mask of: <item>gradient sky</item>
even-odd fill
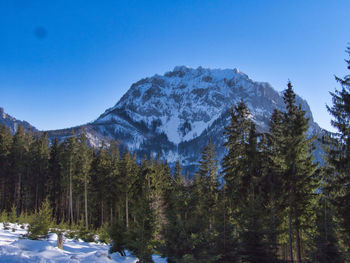
[[[0,106],[4,107],[6,112],[19,119],[26,120],[39,129],[55,129],[69,127],[92,121],[107,109],[115,104],[133,83],[144,77],[160,74],[173,69],[177,65],[184,65],[196,68],[200,66],[212,68],[238,68],[254,80],[268,82],[278,91],[283,90],[290,78],[297,93],[308,101],[316,121],[324,128],[330,128],[330,118],[324,105],[332,103],[329,92],[340,86],[334,81],[334,75],[343,76],[347,73],[345,61],[347,57],[345,49],[350,41],[350,0],[299,0],[287,1],[219,0],[148,1],[86,0],[0,0]]]

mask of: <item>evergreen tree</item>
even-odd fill
[[[68,221],[71,226],[75,221],[73,213],[73,192],[74,190],[73,179],[75,171],[75,167],[77,159],[76,160],[78,146],[78,142],[76,137],[73,133],[72,136],[67,139],[64,143],[63,147],[62,156],[60,159],[61,162],[62,182],[65,187],[65,193],[68,197],[67,204],[67,209]]]
[[[61,153],[62,147],[59,147],[59,144],[57,138],[55,138],[51,146],[50,150],[49,165],[47,181],[47,187],[48,197],[50,202],[53,209],[53,213],[57,224],[64,220],[63,215],[64,207],[63,209],[62,190],[62,183],[61,176],[62,172],[60,162],[61,164],[60,158],[63,154]]]
[[[195,211],[197,198],[194,194],[194,186],[191,184],[186,184],[182,179],[181,172],[182,168],[178,160],[173,176],[173,180],[172,180],[168,191],[164,193],[165,206],[164,210],[166,222],[162,230],[162,235],[164,239],[164,243],[161,249],[163,255],[167,257],[169,262],[190,262],[194,262],[194,246],[193,239],[200,229],[198,224],[196,224],[196,215]]]
[[[41,237],[45,237],[48,233],[50,227],[52,223],[52,210],[50,206],[50,203],[47,198],[41,205],[40,209],[39,210],[33,218],[28,227],[28,234],[31,239],[37,239]]]
[[[247,171],[247,167],[249,166],[247,152],[247,147],[251,124],[251,121],[248,117],[250,114],[248,109],[242,100],[231,112],[230,126],[225,127],[225,134],[227,139],[224,145],[228,151],[223,160],[223,168],[225,183],[227,186],[227,194],[229,194],[230,206],[233,210],[233,203],[240,202],[242,195],[246,194],[248,189],[246,188],[247,184],[243,180],[248,176]]]
[[[105,221],[105,215],[106,205],[105,195],[107,187],[106,182],[107,184],[107,179],[110,175],[111,171],[111,158],[106,147],[104,143],[100,147],[98,152],[94,158],[91,167],[91,184],[93,193],[93,197],[94,209],[93,214],[95,219],[93,223],[96,226],[102,226]]]
[[[27,156],[28,158],[29,144],[32,142],[28,140],[30,135],[27,136],[25,130],[22,126],[18,126],[17,131],[13,138],[13,142],[11,150],[11,157],[10,155],[11,162],[12,178],[10,179],[9,186],[14,194],[14,197],[12,203],[16,204],[17,210],[17,216],[19,216],[22,208],[22,204],[23,200],[22,201],[23,191],[22,187],[23,185],[23,181],[28,174],[28,161]]]
[[[281,186],[284,192],[285,207],[288,214],[288,238],[290,259],[293,260],[293,234],[295,239],[297,262],[302,262],[301,243],[301,232],[309,231],[313,224],[313,220],[315,216],[313,209],[313,205],[315,198],[315,191],[318,185],[317,178],[315,175],[317,164],[313,162],[313,157],[312,153],[313,147],[312,142],[314,138],[307,138],[308,120],[305,116],[305,111],[296,105],[296,96],[293,90],[290,81],[283,97],[286,105],[286,112],[282,113],[274,113],[272,122],[274,126],[272,126],[273,135],[274,151],[280,155],[272,160],[275,162],[274,167],[279,169],[283,176],[283,180]]]
[[[6,204],[6,198],[8,199],[9,194],[7,185],[9,185],[10,160],[10,153],[12,145],[12,136],[10,130],[4,125],[0,125],[0,173],[1,195],[1,211],[3,212],[7,205],[8,208],[8,204]]]
[[[312,255],[313,257],[313,262],[326,263],[337,263],[344,262],[344,259],[339,248],[335,231],[336,230],[335,223],[332,206],[327,199],[325,194],[319,201],[317,209],[317,222],[316,220],[317,227],[314,239],[316,250]]]
[[[77,162],[76,167],[78,182],[79,186],[83,186],[77,189],[83,193],[84,207],[84,221],[86,229],[88,226],[88,186],[90,182],[90,172],[92,157],[91,151],[88,146],[87,143],[87,138],[86,136],[83,132],[80,137],[80,140],[77,152]]]
[[[135,182],[134,193],[135,204],[132,212],[134,220],[131,222],[130,227],[127,233],[127,241],[126,248],[134,254],[138,258],[140,263],[149,263],[153,262],[152,258],[153,250],[153,245],[155,230],[155,220],[153,211],[151,205],[152,203],[150,189],[148,182],[149,174],[154,172],[145,165],[144,165],[138,177]]]
[[[47,180],[49,165],[50,150],[49,149],[49,142],[47,133],[45,133],[40,136],[36,137],[30,148],[29,154],[32,162],[30,165],[32,170],[30,180],[28,177],[28,182],[27,186],[31,186],[31,189],[28,189],[28,191],[31,191],[31,195],[27,195],[29,196],[33,195],[33,201],[35,210],[38,210],[40,204],[45,198],[45,194],[47,193],[47,189],[43,183]],[[27,200],[26,204],[26,208],[28,211],[30,200]]]
[[[132,157],[128,149],[128,147],[122,157],[120,168],[121,183],[124,195],[125,213],[125,224],[127,229],[129,229],[130,221],[130,203],[134,193],[133,192],[138,173],[138,168],[136,162],[136,156]]]
[[[218,235],[218,223],[217,219],[218,213],[217,209],[218,205],[219,184],[217,176],[218,166],[215,151],[215,147],[209,138],[208,146],[207,144],[203,149],[199,163],[198,170],[194,184],[193,192],[196,208],[193,215],[196,221],[197,228],[197,232],[192,234],[191,238],[193,243],[193,256],[196,261],[201,262],[216,262],[220,256],[217,253],[217,247],[216,247]]]
[[[327,106],[328,111],[333,117],[331,124],[338,132],[329,137],[328,143],[330,143],[329,149],[327,157],[328,164],[332,167],[334,172],[332,180],[332,187],[334,195],[333,201],[336,208],[339,220],[340,218],[342,238],[345,246],[349,251],[350,245],[350,164],[350,86],[350,75],[347,75],[343,78],[336,77],[337,82],[340,84],[341,88],[331,93],[332,97],[332,106]],[[348,70],[350,70],[350,59],[346,60]],[[350,47],[348,47],[346,52],[350,55]]]

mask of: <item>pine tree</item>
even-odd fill
[[[239,238],[240,241],[239,246],[239,255],[243,263],[244,262],[248,262],[253,263],[258,262],[265,263],[263,262],[270,263],[277,262],[276,255],[270,249],[270,245],[268,242],[267,236],[266,225],[265,221],[267,217],[267,209],[265,209],[261,195],[259,193],[255,193],[247,197],[245,202],[246,206],[238,212],[237,220],[242,228]]]
[[[43,237],[44,237],[48,234],[50,226],[51,226],[52,222],[52,210],[50,204],[50,203],[47,198],[41,205],[39,210],[33,218],[28,227],[28,236],[32,239],[37,239]]]
[[[76,169],[77,173],[78,183],[79,186],[84,186],[79,188],[79,192],[83,192],[84,206],[84,223],[86,228],[88,228],[88,186],[90,182],[90,173],[92,157],[91,151],[88,146],[87,143],[87,138],[86,136],[83,132],[80,136],[80,140],[77,152],[77,160]]]
[[[59,147],[58,139],[55,138],[51,146],[50,150],[49,165],[47,181],[47,189],[48,197],[53,208],[53,213],[57,224],[64,220],[63,215],[62,190],[62,179],[61,181],[62,168],[60,158],[63,154],[61,153],[62,147]]]
[[[120,168],[121,183],[123,191],[124,196],[125,210],[125,224],[127,229],[129,229],[130,221],[130,202],[133,196],[133,190],[138,173],[138,168],[136,162],[136,155],[132,156],[127,148],[122,158]]]
[[[313,262],[326,263],[337,263],[344,262],[344,259],[339,248],[336,233],[335,234],[336,226],[332,206],[327,197],[328,196],[322,193],[323,197],[319,200],[317,208],[317,222],[316,220],[317,227],[314,239],[316,250],[312,255],[313,257]]]
[[[28,171],[28,161],[27,156],[28,158],[29,145],[31,142],[25,132],[25,130],[22,126],[18,126],[17,131],[13,138],[13,144],[12,144],[10,160],[11,160],[12,179],[9,183],[12,191],[14,194],[13,202],[16,204],[17,210],[17,216],[19,216],[22,208],[22,202],[23,188],[22,190],[23,183]]]
[[[197,219],[195,211],[197,198],[194,194],[195,190],[193,184],[187,183],[182,179],[181,172],[182,168],[178,160],[168,191],[164,193],[165,206],[164,211],[166,223],[162,230],[162,235],[164,239],[164,243],[161,248],[162,254],[168,258],[168,262],[189,262],[194,261],[194,237],[199,231],[199,225],[196,221]]]
[[[329,137],[328,141],[330,144],[327,158],[328,164],[332,167],[334,172],[332,180],[333,191],[335,195],[333,199],[341,225],[342,238],[345,246],[349,251],[350,245],[350,75],[346,75],[344,78],[336,77],[336,81],[340,84],[341,88],[330,93],[332,96],[332,106],[327,106],[328,111],[333,117],[331,124],[338,132]],[[346,60],[348,70],[350,70],[350,59]],[[350,47],[348,47],[346,52],[350,55]]]
[[[314,138],[307,138],[308,120],[305,116],[305,112],[301,108],[296,105],[296,96],[293,90],[290,81],[283,97],[286,105],[286,112],[273,115],[273,124],[272,131],[277,133],[273,134],[274,151],[280,154],[278,158],[274,158],[274,167],[277,167],[283,175],[282,188],[284,192],[285,205],[288,213],[288,238],[290,259],[293,261],[293,234],[295,239],[297,262],[302,262],[301,245],[301,232],[311,228],[314,217],[313,204],[315,197],[315,191],[318,185],[317,178],[315,175],[317,164],[313,162],[312,148],[312,142]]]
[[[29,157],[33,163],[30,164],[32,172],[31,173],[31,178],[28,178],[28,185],[32,188],[27,190],[31,192],[28,196],[33,195],[33,201],[35,210],[38,210],[39,206],[44,199],[46,194],[47,194],[47,190],[43,183],[47,180],[49,165],[50,150],[49,149],[49,142],[47,133],[45,133],[40,136],[36,137],[30,148]],[[27,200],[26,208],[28,211],[30,201],[31,200]]]
[[[224,157],[223,162],[224,188],[225,197],[222,199],[225,203],[224,218],[224,246],[225,248],[223,252],[229,253],[229,257],[235,257],[235,253],[230,252],[229,250],[236,251],[237,247],[227,248],[228,244],[234,245],[238,245],[238,228],[244,226],[238,226],[237,214],[244,205],[244,200],[241,196],[246,196],[249,191],[250,183],[246,180],[249,180],[249,168],[250,164],[248,158],[248,147],[250,130],[252,123],[249,118],[250,112],[242,100],[241,102],[232,109],[231,113],[230,124],[225,130],[226,141],[224,145],[227,149],[227,153]],[[223,254],[222,257],[227,258],[227,254]]]
[[[235,244],[238,255],[245,262],[274,262],[276,259],[276,245],[272,245],[271,235],[276,232],[275,227],[270,227],[265,222],[273,221],[269,215],[270,209],[269,205],[273,205],[273,195],[268,194],[266,185],[266,181],[270,176],[270,171],[268,155],[267,144],[264,140],[264,136],[257,134],[254,123],[249,119],[250,113],[245,105],[242,101],[233,110],[231,114],[231,125],[226,128],[226,133],[227,140],[225,145],[228,150],[223,162],[225,184],[223,189],[226,193],[229,212],[226,228],[234,230],[229,234],[228,243]],[[230,241],[231,236],[236,242]],[[233,227],[229,225],[234,223]],[[260,142],[258,145],[258,138]]]
[[[150,188],[148,182],[149,174],[154,172],[146,166],[148,165],[143,165],[138,177],[135,182],[134,193],[134,198],[135,203],[132,210],[132,214],[134,219],[130,224],[130,227],[127,233],[127,241],[126,248],[134,254],[138,258],[140,263],[149,263],[153,262],[152,258],[153,250],[153,245],[155,230],[155,220],[153,211],[151,205],[152,204]]]
[[[67,139],[64,143],[63,147],[62,156],[60,159],[61,162],[62,182],[65,188],[65,192],[68,196],[67,209],[68,221],[70,225],[76,222],[73,213],[73,193],[74,189],[73,180],[77,158],[78,142],[76,137],[73,133],[72,136]]]
[[[193,216],[196,221],[196,232],[192,233],[191,237],[193,244],[193,256],[196,261],[201,262],[216,262],[218,259],[216,244],[217,244],[218,232],[217,219],[218,213],[217,209],[218,205],[219,183],[217,177],[218,165],[215,152],[215,147],[209,138],[208,144],[203,148],[200,161],[199,162],[198,171],[195,175],[196,178],[194,182],[193,191],[193,198],[195,202],[195,208]]]
[[[282,223],[285,216],[284,195],[282,184],[283,177],[280,160],[281,156],[278,150],[280,145],[278,140],[280,136],[276,136],[275,124],[272,120],[270,125],[271,129],[271,133],[262,134],[259,139],[260,140],[258,145],[259,153],[261,180],[260,184],[261,188],[260,197],[264,205],[268,212],[268,215],[266,219],[267,230],[267,237],[270,248],[270,252],[275,255],[277,255],[279,246],[278,241],[281,230]],[[274,113],[278,115],[278,111]],[[274,115],[270,118],[274,119]]]
[[[4,125],[0,125],[0,173],[1,195],[1,211],[3,212],[6,207],[6,202],[10,193],[8,191],[8,187],[5,187],[9,184],[8,179],[9,181],[10,163],[10,153],[12,145],[12,136],[10,130]]]
[[[230,207],[233,208],[233,203],[239,202],[241,198],[247,191],[246,185],[243,181],[246,176],[250,176],[247,173],[248,160],[246,147],[248,143],[249,133],[250,133],[251,121],[249,118],[250,113],[243,101],[242,100],[231,112],[231,122],[229,127],[225,127],[226,143],[224,144],[228,152],[225,156],[223,162],[223,169],[225,182],[227,186],[227,194],[231,196],[229,197],[230,203]],[[241,186],[241,189],[236,188]]]
[[[92,211],[95,219],[93,223],[96,226],[102,226],[106,220],[105,216],[106,204],[105,195],[107,187],[107,179],[110,175],[112,171],[111,166],[111,158],[106,147],[103,142],[98,152],[94,158],[91,165],[91,186],[93,190],[93,195],[94,211]]]

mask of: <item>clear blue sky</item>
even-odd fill
[[[350,40],[350,0],[314,0],[272,1],[236,0],[166,1],[68,0],[1,0],[0,5],[0,105],[11,115],[28,121],[39,129],[55,129],[73,126],[94,120],[109,107],[113,106],[134,82],[144,77],[171,70],[175,65],[200,66],[214,68],[238,68],[250,76],[253,80],[270,82],[276,90],[284,90],[288,79],[292,80],[296,92],[309,102],[316,121],[324,128],[329,128],[330,118],[325,109],[326,103],[331,103],[329,92],[338,86],[334,79],[334,75],[344,76],[347,72],[344,60],[347,56],[344,51]]]

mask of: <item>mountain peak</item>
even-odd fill
[[[167,72],[163,75],[156,75],[144,78],[132,85],[115,106],[107,110],[95,121],[87,125],[88,131],[94,139],[94,145],[106,138],[114,139],[123,147],[127,146],[132,150],[136,150],[139,156],[151,156],[159,153],[171,163],[180,158],[184,166],[190,166],[196,164],[201,148],[207,143],[209,136],[218,148],[218,158],[221,159],[224,153],[224,127],[229,125],[231,107],[243,100],[251,112],[251,118],[255,123],[259,132],[267,132],[269,128],[269,119],[275,108],[284,112],[285,108],[282,95],[265,82],[256,82],[252,80],[244,73],[237,69],[211,69],[200,67],[195,69],[185,66],[177,66],[171,71]],[[306,116],[310,118],[310,134],[317,134],[320,130],[317,124],[313,122],[312,114],[306,102],[297,95],[297,103],[301,105],[306,112]],[[69,135],[72,131],[62,131],[61,134]],[[76,130],[79,134],[79,126]]]
[[[182,65],[180,66],[175,66],[173,70],[165,73],[164,76],[165,77],[169,78],[174,77],[184,78],[185,77],[190,78],[202,76],[207,75],[215,79],[225,79],[223,78],[230,79],[239,76],[244,78],[248,78],[248,76],[236,68],[232,69],[225,69],[217,68],[213,69],[207,68],[200,66],[197,68],[193,68],[186,66]],[[157,75],[153,77],[160,76],[158,75]]]

